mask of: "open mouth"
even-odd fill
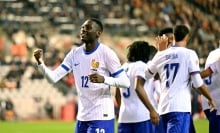
[[[84,38],[88,35],[86,33],[82,33],[80,34],[81,38]]]

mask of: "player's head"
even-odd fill
[[[157,50],[154,46],[150,45],[149,44],[150,54],[149,59],[152,60],[152,59],[157,52]]]
[[[158,34],[160,35],[158,36],[161,36],[166,35],[168,38],[168,45],[172,45],[174,41],[174,39],[173,28],[171,27],[167,27],[165,28],[160,30]]]
[[[103,31],[103,25],[100,20],[99,20],[95,18],[91,18],[87,20],[82,24],[80,31],[80,39],[84,42],[92,42],[97,40],[100,36]]]
[[[177,25],[176,27],[175,25],[174,32],[175,40],[176,42],[183,41],[183,40],[188,41],[189,39],[189,30],[187,26],[185,25]]]
[[[127,47],[128,49],[128,51],[127,58],[129,62],[142,61],[146,63],[148,62],[151,52],[150,51],[150,44],[149,46],[148,42],[142,41],[134,41],[132,44]]]

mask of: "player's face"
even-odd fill
[[[168,37],[168,45],[172,45],[174,40],[174,35],[172,33],[169,33],[165,35]]]
[[[80,39],[84,42],[88,43],[93,41],[98,38],[97,37],[96,33],[97,31],[97,27],[96,25],[93,21],[89,20],[87,20],[87,22],[86,20],[82,26],[81,25],[80,34]]]

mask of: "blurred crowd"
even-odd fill
[[[1,65],[6,65],[10,68],[7,73],[1,72],[1,77],[0,88],[14,88],[19,89],[23,85],[20,82],[25,71],[28,66],[36,67],[34,62],[33,64],[33,49],[40,48],[44,50],[46,56],[44,57],[47,64],[53,68],[56,68],[67,52],[73,47],[79,46],[81,42],[78,37],[78,33],[81,23],[88,17],[95,17],[101,19],[105,27],[102,39],[104,43],[108,44],[118,52],[123,54],[125,47],[131,43],[135,39],[153,40],[159,30],[165,27],[171,27],[177,24],[184,24],[188,25],[191,31],[191,39],[187,47],[194,49],[199,56],[201,68],[203,68],[207,56],[208,56],[209,51],[219,47],[220,33],[220,19],[219,15],[220,11],[220,0],[178,0],[180,1],[172,0],[16,0],[12,1],[0,1],[0,61]],[[72,75],[67,75],[64,79],[55,85],[65,96],[70,92],[76,93],[74,87],[74,80]],[[45,78],[39,72],[34,69],[29,78],[32,80]],[[123,55],[119,55],[123,62]],[[123,42],[121,38],[127,38]],[[152,40],[151,44],[154,45]]]

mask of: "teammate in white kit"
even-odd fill
[[[155,108],[152,104],[152,101],[148,98],[149,96],[148,92],[150,92],[150,90],[146,90],[149,88],[144,88],[145,85],[148,84],[149,80],[146,80],[145,77],[144,70],[151,54],[150,47],[147,42],[141,41],[136,41],[129,45],[128,50],[127,56],[128,62],[127,62],[122,66],[126,72],[130,80],[131,85],[129,88],[125,89],[120,88],[120,99],[116,98],[120,104],[120,108],[118,122],[118,133],[151,133],[155,132],[155,127],[153,124],[157,125],[159,121],[159,116]]]
[[[212,75],[205,79],[204,80],[205,83],[209,89],[211,95],[215,101],[216,103],[216,108],[214,111],[210,112],[210,108],[205,98],[203,96],[202,99],[202,106],[206,116],[209,121],[209,133],[220,133],[220,97],[220,81],[219,83],[220,75],[220,60],[219,62],[220,56],[220,48],[217,48],[209,53],[209,56],[208,56],[206,61],[205,68],[210,70],[212,74]]]
[[[200,75],[200,71],[198,57],[194,51],[186,48],[185,47],[189,38],[189,29],[183,25],[179,25],[174,28],[175,45],[163,51],[158,52],[153,59],[151,63],[147,68],[146,73],[146,77],[150,78],[158,72],[161,80],[161,90],[160,99],[158,107],[158,111],[161,117],[164,133],[189,133],[190,119],[191,105],[190,88],[191,90],[190,82],[192,81],[194,87],[199,89],[203,95],[207,98],[212,110],[214,107],[215,109],[215,104],[209,93],[207,88],[206,88]]]
[[[111,94],[110,89],[110,85],[118,87],[127,88],[130,86],[130,82],[126,74],[122,68],[119,59],[114,51],[105,45],[98,41],[100,36],[103,31],[103,25],[98,19],[92,18],[85,21],[81,27],[80,32],[80,37],[83,43],[81,46],[73,49],[66,55],[63,61],[58,68],[53,71],[48,68],[42,61],[42,50],[36,50],[34,53],[35,58],[39,66],[39,68],[46,76],[49,80],[55,83],[62,78],[68,73],[72,70],[76,82],[76,86],[78,95],[78,110],[76,127],[75,132],[78,133],[114,133],[114,110],[113,97]]]
[[[168,48],[169,47],[175,45],[174,35],[173,32],[173,28],[171,27],[167,27],[162,29],[159,31],[159,37],[156,38],[156,42],[158,43],[157,46],[159,51],[161,51]],[[193,133],[197,132],[195,130],[194,121],[193,123],[192,113],[190,119],[190,124],[189,133]],[[165,43],[161,43],[164,40],[162,40],[164,35],[167,37],[168,41],[168,45],[166,44],[167,42]],[[160,126],[157,126],[157,129],[159,133],[160,131]],[[160,42],[162,45],[159,45]],[[160,76],[157,76],[157,73],[156,76],[158,77]],[[165,41],[167,40],[165,39],[164,39]],[[162,46],[162,50],[161,48]]]

